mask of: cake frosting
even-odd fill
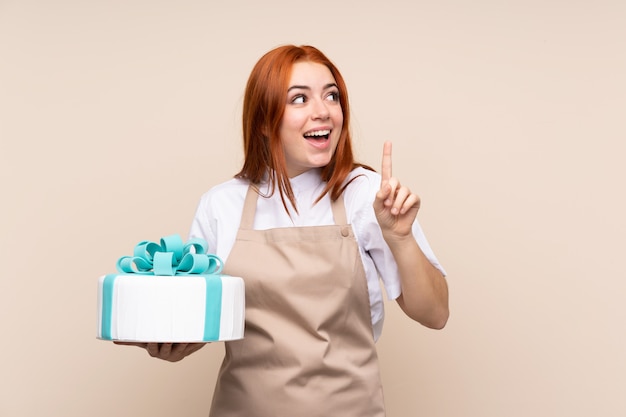
[[[135,248],[133,256],[122,256],[117,263],[117,273],[100,276],[98,283],[98,307],[97,338],[105,340],[175,343],[223,341],[241,339],[244,333],[245,311],[245,291],[243,278],[220,274],[224,264],[218,256],[206,253],[207,243],[200,239],[193,239],[184,244],[178,235],[172,235],[161,239],[160,244],[142,240]]]

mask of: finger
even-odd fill
[[[165,359],[166,359],[171,356],[172,352],[173,344],[171,343],[161,343],[163,344],[159,344],[159,357]]]
[[[381,186],[387,182],[392,176],[392,143],[388,141],[384,143],[383,152],[381,172],[382,181],[381,182]]]
[[[386,184],[388,189],[388,194],[383,204],[387,207],[391,207],[397,199],[397,192],[401,186],[399,182],[396,177],[392,177],[387,180]]]
[[[410,196],[410,190],[406,187],[400,187],[397,192],[391,206],[391,213],[395,215],[399,214],[405,205],[408,197]]]
[[[191,343],[193,344],[188,344],[184,352],[185,356],[187,356],[199,350],[207,344],[204,343]]]
[[[204,346],[204,343],[174,343],[172,346],[170,355],[165,359],[171,362],[177,362],[183,359],[187,356],[198,350]]]
[[[172,356],[180,357],[181,359],[187,356],[192,353],[193,353],[194,349],[193,351],[194,346],[198,345],[202,346],[204,344],[198,343],[176,343],[172,349]]]
[[[143,348],[147,348],[147,343],[141,342],[135,342],[117,341],[113,341],[114,344],[118,345],[131,346],[135,346]]]
[[[418,210],[420,209],[421,204],[421,200],[419,196],[415,194],[411,194],[405,203],[404,207],[401,210],[401,214],[407,213],[410,209],[414,208]]]
[[[146,347],[146,349],[148,353],[151,357],[158,357],[159,353],[159,344],[157,343],[148,343]]]
[[[377,211],[381,211],[385,209],[386,202],[391,192],[391,188],[389,185],[381,184],[381,188],[377,191],[373,205],[374,209]]]
[[[412,193],[407,188],[398,192],[397,201],[396,200],[397,205],[394,205],[394,209],[391,210],[395,214],[403,214],[407,213],[410,209],[415,208],[419,209],[421,200],[416,194]]]

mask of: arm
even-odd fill
[[[412,226],[420,206],[420,198],[406,187],[401,185],[398,180],[391,175],[391,143],[387,142],[384,147],[383,155],[381,187],[376,196],[374,203],[374,210],[384,238],[391,251],[398,266],[398,270],[401,278],[402,292],[397,301],[403,311],[411,318],[430,328],[440,329],[444,327],[449,315],[447,283],[441,272],[436,269],[424,255],[412,234]]]

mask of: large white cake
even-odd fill
[[[134,256],[120,258],[117,265],[119,273],[100,276],[98,283],[98,310],[97,337],[104,340],[170,343],[223,341],[241,339],[244,333],[245,311],[245,291],[243,278],[220,274],[223,265],[217,256],[205,254],[206,242],[195,240],[184,245],[178,236],[169,236],[161,240],[161,245],[151,242],[141,242],[136,246]]]

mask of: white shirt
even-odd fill
[[[372,207],[375,195],[380,186],[381,177],[378,173],[358,167],[349,174],[348,180],[358,176],[345,190],[343,194],[347,220],[352,226],[355,234],[368,283],[374,339],[378,340],[381,333],[384,317],[384,307],[379,278],[382,282],[389,299],[396,299],[401,293],[401,283],[396,263],[390,250],[383,238]],[[208,242],[208,252],[217,255],[226,263],[236,238],[241,218],[245,196],[248,188],[248,181],[233,179],[212,188],[201,197],[190,231],[190,238],[202,238]],[[269,188],[267,183],[261,185],[261,195],[257,202],[257,208],[254,221],[254,229],[262,230],[280,227],[334,225],[330,197],[327,193],[317,204],[313,204],[323,190],[325,183],[320,179],[320,169],[312,169],[290,180],[297,204],[298,213],[295,213],[287,200],[291,216],[286,212],[277,190],[271,197],[263,198]],[[445,275],[445,272],[437,260],[417,220],[413,223],[413,233],[419,246],[429,261]]]

